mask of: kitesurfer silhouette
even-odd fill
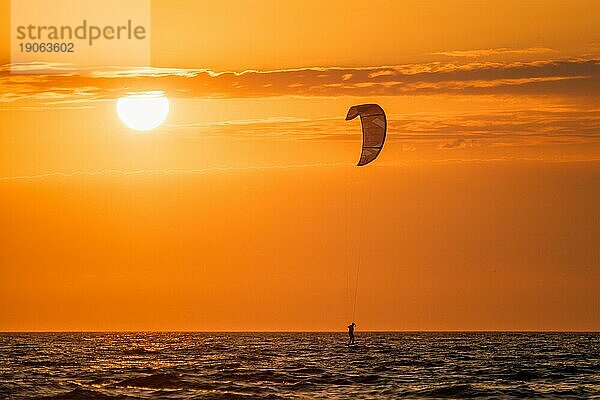
[[[351,345],[355,343],[354,330],[354,329],[356,325],[353,321],[348,327],[349,342],[348,345]]]
[[[362,148],[360,158],[357,166],[364,166],[374,161],[382,151],[385,141],[387,129],[387,118],[385,112],[382,107],[377,104],[362,104],[352,106],[348,111],[345,119],[348,121],[360,117],[362,132]],[[358,261],[356,269],[356,285],[354,293],[354,304],[352,317],[354,320],[354,312],[356,309],[356,302],[358,286],[358,272],[360,268],[360,247],[358,253]],[[348,327],[348,331],[349,339],[348,346],[355,344],[354,330],[356,325],[353,321]]]

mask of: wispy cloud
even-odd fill
[[[94,177],[103,176],[123,176],[121,177],[144,175],[199,175],[220,172],[235,172],[244,171],[294,169],[325,168],[340,167],[348,167],[348,164],[342,163],[312,163],[310,164],[296,164],[274,165],[249,166],[245,167],[213,167],[194,169],[147,169],[125,170],[105,169],[99,170],[62,172],[58,171],[46,173],[23,175],[4,176],[0,177],[0,182],[5,182],[54,178]]]
[[[540,47],[531,47],[529,48],[516,49],[506,48],[492,48],[486,49],[464,50],[458,50],[430,53],[433,55],[453,57],[464,58],[476,58],[497,56],[516,55],[520,56],[527,55],[546,55],[556,53],[559,51],[550,48]]]
[[[70,70],[63,65],[19,66],[31,73],[33,67],[44,70],[55,69],[58,74],[13,74],[6,65],[0,69],[0,103],[13,103],[25,100],[37,100],[47,105],[69,100],[96,101],[120,96],[128,92],[162,89],[173,97],[196,98],[243,98],[281,96],[360,96],[449,95],[550,95],[599,97],[600,93],[600,59],[574,59],[567,60],[501,63],[497,62],[443,63],[433,63],[357,68],[312,68],[266,71],[216,72],[203,69],[180,69],[146,68],[122,70],[117,68],[105,68],[101,70]]]

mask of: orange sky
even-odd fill
[[[600,35],[597,2],[324,2],[220,2],[152,1],[152,68],[141,70],[112,65],[87,70],[49,64],[43,68],[62,71],[57,75],[11,74],[7,22],[0,45],[0,330],[342,330],[351,318],[358,252],[362,257],[355,318],[360,330],[600,330],[600,100]],[[171,100],[171,112],[165,124],[151,133],[133,133],[117,119],[114,101],[131,90],[163,90]],[[359,123],[343,121],[348,106],[368,102],[381,103],[389,117],[388,142],[377,162],[364,168],[354,167],[360,153]],[[9,19],[8,1],[1,0],[0,19]]]

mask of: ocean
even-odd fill
[[[348,347],[346,333],[131,333],[0,333],[0,398],[10,399],[33,398],[68,399],[184,399],[375,398],[600,398],[600,333],[427,333],[409,332],[395,333],[357,332],[357,346]]]

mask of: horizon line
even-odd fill
[[[23,330],[7,331],[1,330],[0,334],[23,333],[346,333],[346,330]],[[598,330],[372,330],[356,331],[362,333],[595,333],[600,334],[600,329]]]

